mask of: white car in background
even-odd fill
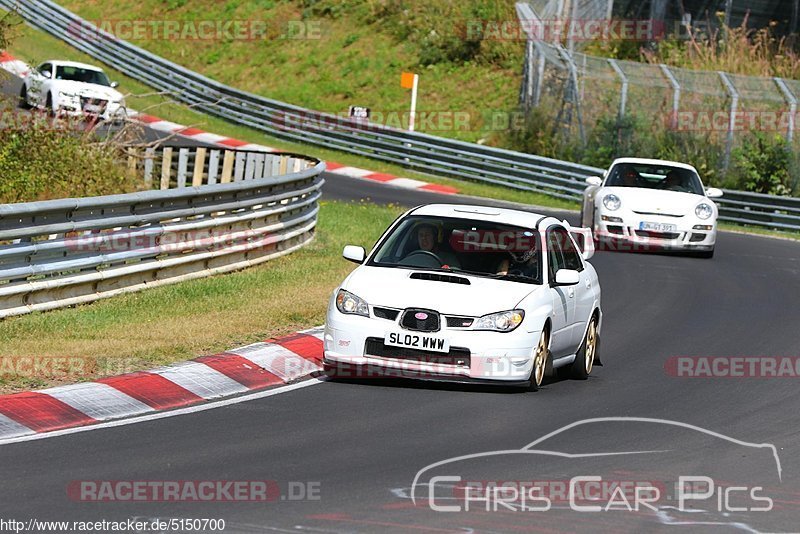
[[[369,254],[360,246],[345,246],[343,257],[360,265],[331,294],[324,334],[324,368],[330,378],[361,378],[375,375],[440,381],[501,384],[539,388],[545,375],[558,368],[584,380],[599,363],[598,352],[601,325],[600,286],[595,269],[586,261],[594,251],[591,236],[549,216],[495,207],[434,204],[410,209],[390,226]],[[588,248],[582,253],[570,232],[579,232]]]
[[[123,120],[127,112],[124,97],[116,88],[119,84],[110,81],[103,70],[94,66],[76,62],[51,60],[43,63],[34,69],[24,78],[20,94],[20,99],[23,106],[45,109],[57,116],[96,117],[106,120]]]
[[[637,158],[621,158],[614,161],[603,177],[587,177],[588,186],[584,193],[581,220],[582,225],[591,227],[596,240],[630,250],[676,250],[694,251],[702,257],[713,258],[716,240],[718,208],[712,198],[722,197],[722,191],[715,188],[705,189],[695,168],[690,165],[671,161]]]

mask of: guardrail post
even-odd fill
[[[787,134],[786,138],[787,142],[792,143],[795,124],[795,116],[797,109],[797,99],[781,77],[774,77],[773,79],[776,84],[783,94],[784,97],[789,105],[789,116]]]
[[[619,117],[621,119],[625,116],[625,112],[627,100],[628,88],[629,82],[627,77],[619,66],[616,60],[609,58],[607,61],[619,77],[622,83],[620,98]]]
[[[672,117],[670,122],[672,129],[677,129],[677,123],[681,91],[681,87],[677,80],[667,65],[663,64],[660,64],[661,71],[665,76],[672,86],[673,92]]]
[[[734,137],[734,129],[739,96],[738,92],[726,73],[722,71],[717,71],[731,99],[730,114],[724,159],[723,164],[723,170],[727,170],[730,163],[730,159]]]
[[[173,147],[165,147],[162,152],[162,168],[160,188],[162,191],[170,188],[172,170],[171,168],[173,151]]]
[[[205,165],[206,147],[198,147],[196,151],[193,174],[192,186],[197,187],[203,184],[203,178],[205,169]]]

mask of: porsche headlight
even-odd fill
[[[620,208],[621,204],[621,199],[616,195],[612,194],[608,194],[603,198],[602,202],[606,209],[611,210],[609,211],[614,211]]]
[[[474,329],[479,330],[490,330],[502,332],[510,332],[520,325],[524,317],[524,311],[517,309],[507,311],[499,312],[483,316],[477,319],[474,325]]]
[[[705,203],[700,203],[695,209],[695,213],[698,218],[705,220],[711,217],[713,213],[713,209],[709,204]]]
[[[341,289],[337,292],[336,303],[337,308],[341,313],[346,314],[362,315],[368,317],[369,315],[369,311],[367,302],[355,295],[345,290]]]

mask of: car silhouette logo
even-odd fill
[[[427,314],[423,312],[418,312],[415,314],[415,318],[419,320],[425,320],[428,318],[428,314]]]

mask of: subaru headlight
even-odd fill
[[[695,209],[695,213],[698,218],[705,220],[711,217],[713,213],[713,208],[709,204],[705,203],[700,203]]]
[[[367,302],[355,295],[345,290],[341,289],[337,292],[336,303],[337,308],[341,313],[359,315],[369,317],[369,311]]]
[[[502,332],[510,332],[520,325],[524,317],[524,311],[517,309],[507,311],[499,312],[483,316],[477,319],[474,325],[474,329],[479,330],[490,330]]]
[[[613,194],[609,194],[604,197],[602,201],[605,208],[611,211],[614,211],[620,208],[621,204],[621,200],[617,195]]]

